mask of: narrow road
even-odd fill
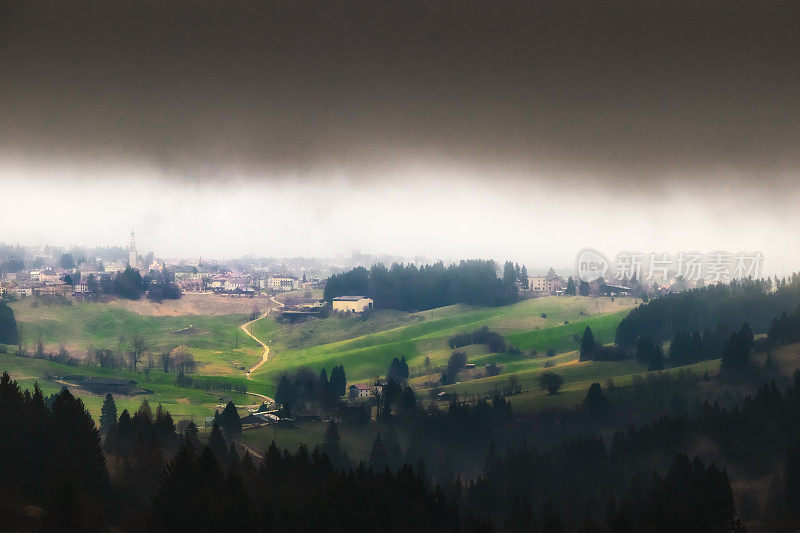
[[[250,448],[240,441],[239,443],[242,448],[248,453],[252,456],[254,456],[259,459],[263,459],[263,456]]]
[[[259,344],[263,349],[261,360],[254,366],[246,371],[246,375],[247,379],[252,380],[251,373],[258,369],[261,366],[268,360],[270,351],[268,346],[261,340],[252,334],[248,328],[252,323],[265,317],[273,310],[284,306],[285,305],[274,297],[269,298],[278,306],[268,310],[259,317],[240,326],[241,330]],[[250,393],[255,395],[272,401],[272,399],[262,395],[254,393]]]

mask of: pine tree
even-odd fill
[[[342,365],[338,365],[333,367],[330,378],[330,386],[332,391],[336,397],[341,397],[345,395],[347,382],[345,371]]]
[[[591,328],[587,326],[583,334],[580,347],[580,360],[583,361],[590,359],[594,356],[597,348],[597,344]]]
[[[235,404],[230,400],[217,418],[219,420],[219,424],[224,431],[224,436],[230,440],[240,440],[242,432],[242,422]]]
[[[0,301],[0,344],[17,345],[19,340],[18,326],[12,309],[2,301]]]
[[[105,397],[105,399],[101,409],[101,414],[99,419],[100,425],[100,431],[101,435],[106,435],[117,425],[117,410],[115,402],[111,394],[109,392]]]
[[[520,276],[519,280],[522,288],[525,290],[529,289],[529,278],[526,266],[524,264],[521,268]]]
[[[589,411],[594,414],[599,414],[605,410],[607,403],[600,384],[596,382],[591,384],[588,390],[587,395],[584,401],[584,404]]]
[[[565,294],[569,296],[575,296],[576,294],[576,287],[574,279],[573,279],[571,275],[568,279],[565,291]]]

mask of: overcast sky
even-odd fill
[[[577,251],[588,245],[612,255],[618,251],[763,251],[770,271],[800,269],[799,171],[800,167],[800,20],[794,2],[697,1],[565,2],[393,0],[173,1],[2,1],[0,9],[0,241],[31,244],[124,244],[133,227],[141,246],[163,256],[329,255],[359,250],[412,256],[512,258],[536,266],[571,266]]]

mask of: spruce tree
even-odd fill
[[[573,279],[571,275],[568,279],[565,291],[565,294],[569,296],[575,296],[576,294],[576,287],[574,279]]]
[[[112,395],[109,392],[105,397],[104,403],[103,403],[99,420],[100,424],[100,431],[101,435],[106,435],[117,425],[117,410],[115,402]]]
[[[591,329],[587,326],[584,331],[580,347],[580,360],[584,361],[592,358],[597,348],[597,344],[595,338]]]

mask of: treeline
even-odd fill
[[[800,305],[790,314],[784,311],[777,317],[773,318],[768,330],[768,343],[773,346],[788,343],[800,342]]]
[[[276,389],[275,400],[282,408],[286,414],[296,413],[308,409],[318,409],[322,411],[326,411],[336,406],[345,393],[347,380],[344,368],[340,365],[334,367],[329,378],[324,367],[318,376],[307,367],[299,367],[291,372],[284,373],[279,377]]]
[[[621,348],[629,351],[634,349],[640,337],[647,336],[657,343],[669,340],[678,332],[702,332],[709,328],[721,328],[723,339],[746,321],[755,332],[767,331],[773,318],[800,305],[800,278],[794,273],[788,280],[779,280],[775,284],[770,280],[749,280],[733,281],[728,285],[716,285],[683,292],[671,293],[648,302],[631,311],[620,323],[616,331],[616,344]]]
[[[596,340],[590,327],[587,326],[581,338],[580,349],[580,361],[592,360],[609,361],[621,360],[627,357],[626,353],[617,346],[605,346]]]
[[[747,369],[750,355],[755,345],[754,334],[748,323],[744,323],[738,330],[732,330],[720,324],[714,331],[707,327],[702,334],[696,330],[691,334],[680,331],[676,332],[669,346],[669,364],[674,367],[688,365],[705,360],[720,357],[723,371],[733,371],[740,372]],[[581,360],[612,360],[626,358],[627,354],[617,347],[604,347],[595,342],[591,330],[587,326],[581,342]],[[648,371],[662,370],[665,366],[665,357],[661,344],[646,336],[638,338],[635,353],[637,360],[648,365]]]
[[[490,443],[483,450],[483,467],[473,480],[440,473],[456,467],[451,458],[473,442],[498,441],[498,428],[512,424],[510,404],[501,398],[471,407],[454,402],[444,411],[431,410],[392,414],[375,440],[366,462],[338,468],[330,458],[340,453],[337,426],[331,422],[322,447],[312,451],[302,446],[294,453],[282,452],[272,443],[260,461],[236,448],[237,419],[231,403],[218,416],[205,444],[191,422],[178,430],[167,412],[144,405],[135,413],[118,416],[111,400],[104,404],[100,426],[107,439],[103,451],[100,434],[80,400],[64,390],[47,401],[38,389],[25,393],[5,374],[0,381],[0,452],[6,460],[0,474],[4,526],[13,529],[100,531],[112,527],[119,531],[250,530],[309,531],[313,530],[466,531],[742,531],[740,519],[757,520],[767,529],[788,529],[797,522],[800,492],[800,373],[785,391],[770,383],[730,410],[706,402],[697,416],[664,416],[652,423],[616,432],[609,443],[598,437],[574,439],[545,449],[518,441],[501,454]],[[740,487],[738,515],[727,473],[719,463],[752,479],[773,476],[767,489]],[[411,429],[404,451],[393,434],[402,416]],[[690,458],[685,452],[703,444],[707,459]],[[42,516],[30,518],[29,504],[43,508]]]
[[[498,333],[489,330],[487,326],[483,326],[470,333],[458,333],[451,336],[448,341],[449,347],[453,349],[475,344],[486,344],[492,353],[503,353],[508,350],[508,346],[504,338]]]
[[[497,265],[491,260],[463,260],[459,263],[447,266],[441,262],[424,266],[393,264],[389,269],[379,263],[369,269],[358,267],[348,272],[331,276],[327,281],[323,298],[330,302],[334,297],[346,295],[363,295],[373,299],[376,308],[407,310],[423,310],[460,303],[487,306],[502,305],[516,300],[518,280],[513,265],[502,281],[497,275]]]
[[[128,266],[125,270],[115,275],[112,282],[112,293],[125,299],[138,299],[146,293],[148,299],[159,301],[166,299],[177,299],[181,298],[181,292],[174,280],[174,275],[168,271],[152,271],[143,278],[139,271]]]
[[[166,270],[162,271],[152,271],[143,277],[138,270],[128,266],[125,270],[118,272],[112,277],[102,277],[98,278],[91,274],[87,277],[86,282],[89,297],[96,297],[102,294],[112,294],[121,298],[137,300],[144,296],[153,301],[160,301],[166,299],[179,299],[182,294],[174,279],[174,273]]]

